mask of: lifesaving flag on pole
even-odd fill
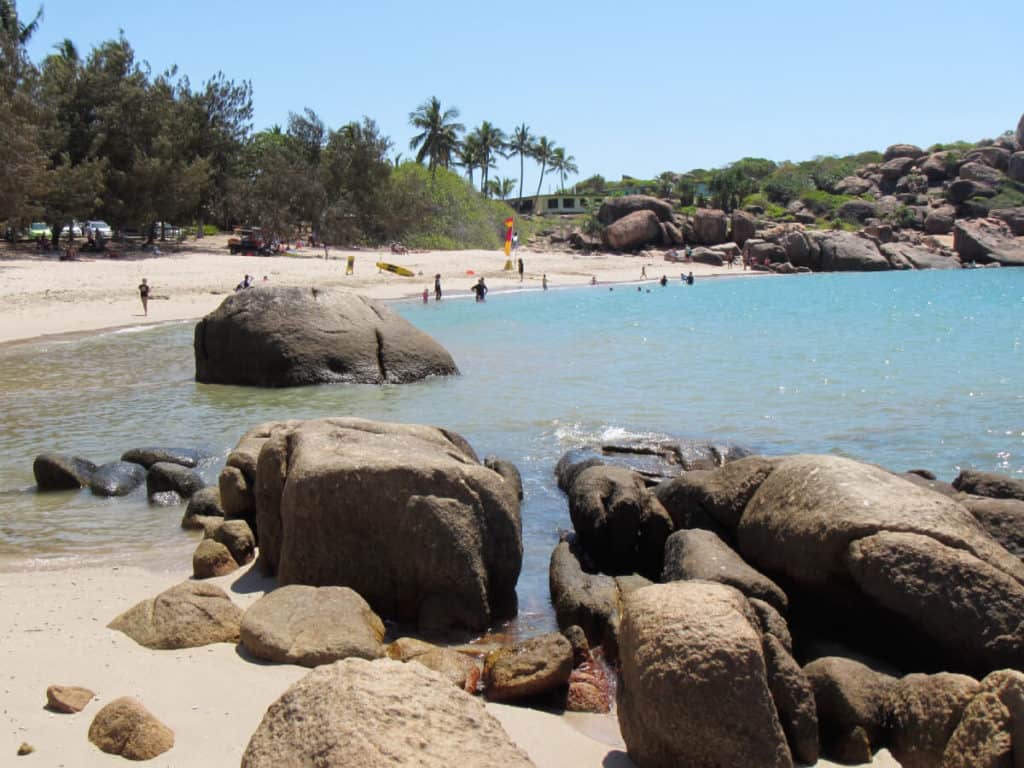
[[[510,255],[512,243],[514,219],[511,217],[504,221],[506,231],[505,236],[504,251],[507,258]]]

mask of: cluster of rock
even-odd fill
[[[642,454],[641,472],[593,458],[560,462],[558,480],[567,493],[574,530],[555,547],[550,570],[552,599],[560,626],[577,625],[616,656],[621,668],[618,717],[631,758],[640,766],[789,765],[815,762],[819,755],[847,762],[868,762],[873,752],[886,746],[902,764],[925,766],[1007,765],[1013,750],[1024,750],[1019,724],[1023,715],[1024,629],[1024,481],[965,470],[952,486],[921,473],[898,475],[882,468],[834,456],[728,457],[719,468],[651,473],[650,456],[672,456],[656,449]]]
[[[130,494],[145,483],[148,497],[155,503],[178,503],[191,497],[206,486],[205,480],[194,470],[203,458],[201,453],[193,449],[175,448],[139,448],[126,451],[119,460],[98,465],[83,457],[50,452],[38,455],[32,464],[38,491],[74,490],[87,487],[96,495],[107,497],[122,496]]]
[[[436,375],[458,375],[458,369],[450,354],[436,341],[390,309],[387,305],[352,293],[324,289],[261,285],[229,295],[218,308],[197,323],[194,335],[196,378],[198,382],[266,387],[284,387],[325,383],[405,383]]]

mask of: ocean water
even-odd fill
[[[211,457],[201,470],[213,482],[228,451],[246,429],[269,419],[345,415],[446,426],[465,435],[480,455],[493,453],[515,462],[524,476],[524,566],[519,585],[522,631],[543,630],[553,625],[547,594],[547,562],[560,530],[570,526],[566,502],[553,479],[554,462],[568,449],[595,442],[643,436],[712,437],[736,441],[768,454],[800,452],[834,453],[876,462],[897,470],[926,467],[948,481],[964,466],[1024,476],[1024,270],[990,270],[707,279],[687,288],[676,277],[667,287],[624,285],[491,294],[485,304],[452,297],[439,304],[399,303],[396,309],[451,350],[463,375],[400,386],[329,385],[289,390],[261,390],[195,384],[190,323],[124,329],[79,339],[36,342],[0,348],[0,384],[4,396],[0,445],[0,562],[6,568],[42,568],[74,563],[123,562],[187,572],[195,535],[178,529],[183,507],[150,507],[143,493],[109,501],[84,492],[34,493],[31,460],[40,452],[52,450],[83,455],[99,463],[115,459],[127,448],[146,445],[202,447]]]

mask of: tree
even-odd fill
[[[572,155],[567,156],[564,148],[558,147],[552,153],[551,166],[551,170],[559,174],[560,182],[560,190],[565,191],[565,176],[577,174],[579,170],[575,163],[575,159]]]
[[[596,193],[604,192],[607,185],[605,178],[599,174],[594,174],[576,185],[577,190],[581,192]]]
[[[466,128],[455,120],[460,116],[457,108],[442,110],[440,101],[434,95],[409,114],[410,125],[421,131],[410,140],[410,150],[419,149],[415,160],[421,164],[426,158],[432,174],[438,165],[448,168],[452,162],[452,156],[456,152],[459,142],[459,136]]]
[[[515,188],[515,180],[511,178],[506,177],[496,180],[489,180],[487,186],[487,193],[492,197],[499,198],[504,201]]]
[[[473,185],[473,173],[475,169],[481,167],[483,163],[483,153],[479,138],[474,132],[465,137],[459,146],[457,152],[459,165],[466,169],[467,173],[467,177],[471,186]]]
[[[325,219],[325,233],[333,242],[351,242],[368,239],[382,239],[385,235],[383,221],[392,167],[387,156],[392,146],[391,140],[382,134],[374,121],[364,116],[361,122],[350,122],[338,130],[330,132],[323,154],[323,163],[326,173],[327,209]]]
[[[490,169],[496,166],[496,160],[497,156],[505,157],[506,137],[503,131],[485,120],[474,132],[481,150],[482,190],[486,187]]]
[[[520,160],[519,200],[522,201],[523,191],[524,169],[524,158],[533,156],[533,152],[534,138],[530,131],[529,127],[524,123],[516,128],[508,145],[509,153],[518,155]]]
[[[541,164],[541,169],[536,196],[535,211],[539,213],[539,199],[543,180],[545,173],[549,172],[548,166],[554,157],[555,144],[545,136],[541,136],[532,147],[531,155],[537,162]]]

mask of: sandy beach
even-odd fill
[[[684,269],[700,279],[715,275],[759,275],[735,267],[669,263],[660,252],[634,256],[535,251],[523,246],[518,254],[524,261],[524,281],[516,273],[504,271],[505,257],[502,251],[430,251],[393,255],[389,251],[329,249],[327,260],[322,249],[300,248],[286,256],[262,257],[228,254],[226,236],[217,236],[162,251],[160,255],[135,251],[116,258],[60,262],[56,253],[37,257],[28,249],[0,251],[0,343],[24,340],[46,335],[87,332],[118,327],[198,318],[215,309],[247,274],[279,284],[345,289],[383,300],[418,298],[426,287],[432,298],[434,274],[441,274],[445,298],[470,297],[470,287],[483,275],[491,291],[542,290],[542,276],[546,273],[550,289],[589,284],[594,277],[601,284],[639,281],[643,267],[652,285],[663,275],[678,281]],[[148,317],[144,316],[137,288],[144,277],[153,288]],[[397,264],[415,272],[415,277],[402,277],[374,267],[378,260]],[[347,257],[355,256],[354,275],[345,276]]]

